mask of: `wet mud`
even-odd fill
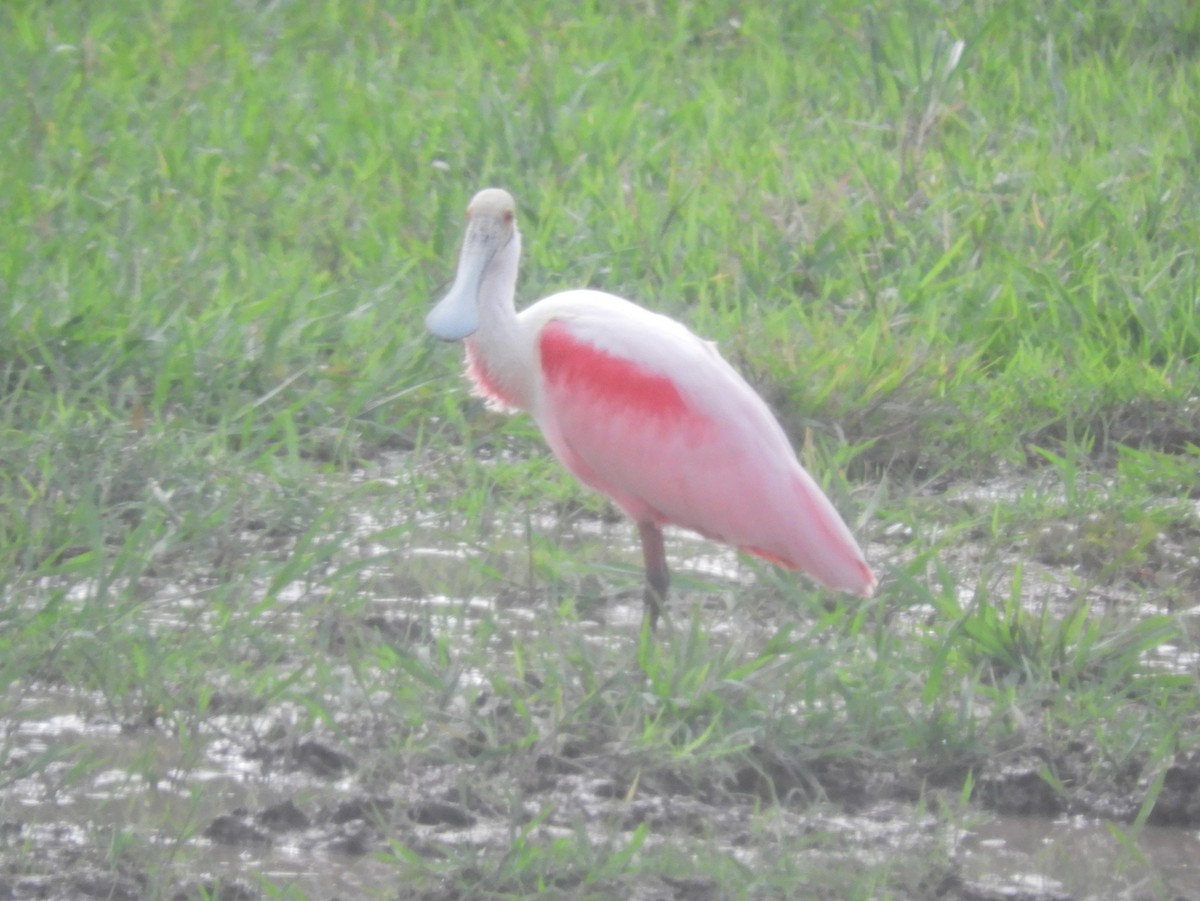
[[[0,724],[4,752],[0,757],[0,899],[129,899],[386,898],[448,901],[482,894],[517,897],[528,887],[510,879],[506,863],[524,841],[544,846],[584,829],[595,847],[714,847],[752,872],[770,850],[763,831],[789,836],[786,853],[795,853],[797,836],[815,835],[811,863],[835,871],[884,858],[924,860],[894,896],[970,901],[1200,898],[1200,753],[1180,749],[1165,770],[1144,772],[1137,763],[1108,761],[1085,741],[1028,740],[1008,751],[938,769],[911,758],[867,765],[837,758],[783,760],[771,748],[751,746],[732,767],[703,776],[665,760],[646,760],[626,748],[580,743],[553,729],[530,741],[528,718],[485,690],[473,692],[471,703],[489,729],[447,733],[413,754],[397,746],[396,724],[355,702],[338,711],[336,727],[316,728],[294,701],[267,706],[229,691],[215,695],[195,733],[183,734],[155,715],[119,718],[106,714],[104,703],[52,683],[20,686]],[[666,875],[629,868],[595,882],[594,861],[565,860],[537,877],[545,896],[704,901],[728,897],[727,887],[704,875]],[[332,659],[355,652],[348,636],[368,634],[415,655],[433,653],[438,640],[429,618],[388,601],[353,619],[331,614],[322,627]],[[635,598],[611,603],[594,625],[632,646],[640,612]],[[437,862],[473,854],[479,867],[436,878]],[[397,883],[411,859],[422,860],[420,885]],[[1137,823],[1147,792],[1158,781],[1157,801],[1143,823]],[[959,793],[968,777],[975,783],[969,807],[959,807]],[[506,615],[527,622],[531,612],[514,604]],[[834,887],[810,897],[840,898]]]
[[[8,790],[0,832],[0,899],[67,898],[253,899],[263,897],[262,879],[293,897],[453,899],[473,895],[461,872],[443,885],[397,886],[397,854],[437,860],[469,847],[480,857],[479,885],[512,847],[514,830],[527,830],[531,841],[547,842],[590,824],[598,842],[628,842],[641,827],[657,842],[713,841],[753,867],[764,819],[786,834],[844,837],[846,863],[876,851],[942,860],[910,888],[910,896],[963,901],[1090,898],[1188,898],[1200,891],[1200,754],[1180,754],[1163,776],[1160,796],[1132,856],[1110,826],[1134,821],[1152,773],[1105,770],[1085,744],[1025,749],[1003,760],[978,760],[973,812],[948,832],[935,806],[960,788],[965,773],[928,771],[917,762],[869,771],[832,760],[801,767],[751,748],[745,763],[711,782],[623,753],[558,741],[519,747],[498,740],[523,728],[507,705],[481,694],[476,705],[492,705],[493,735],[453,735],[453,754],[424,754],[390,765],[386,729],[368,716],[347,716],[337,736],[295,733],[280,712],[215,712],[212,733],[188,772],[159,774],[158,783],[136,771],[147,747],[160,746],[164,760],[179,754],[179,743],[156,723],[122,724],[50,713],[62,699],[49,689],[22,718],[22,727],[9,731]],[[727,897],[723,887],[706,878],[623,875],[601,889],[633,898],[696,900]],[[82,741],[102,765],[55,792],[53,764],[26,778],[40,754]],[[170,868],[159,857],[145,861],[129,837],[140,821],[188,823]],[[373,616],[358,624],[404,640],[421,637],[404,617]],[[566,860],[547,887],[570,898],[589,876]],[[1044,775],[1048,769],[1074,792],[1055,792]],[[498,884],[496,892],[517,891],[520,886]]]

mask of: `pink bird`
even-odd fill
[[[684,527],[790,569],[802,570],[827,587],[870,597],[878,583],[852,534],[827,497],[799,463],[785,433],[763,400],[709,343],[677,321],[600,290],[580,289],[554,294],[517,313],[513,304],[521,246],[513,198],[501,188],[479,191],[467,208],[467,227],[453,287],[426,317],[427,330],[443,341],[465,340],[468,373],[478,392],[499,409],[529,411],[558,460],[585,484],[607,495],[638,524],[646,572],[645,611],[653,631],[670,584],[661,528],[667,524]]]

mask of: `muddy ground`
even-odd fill
[[[293,729],[284,711],[244,709],[236,695],[215,698],[203,750],[191,772],[147,774],[145,764],[129,765],[147,747],[159,747],[165,760],[178,753],[179,740],[156,720],[112,722],[101,716],[52,715],[55,690],[25,697],[26,715],[8,723],[9,754],[4,774],[10,795],[0,827],[0,899],[93,898],[254,899],[264,897],[261,876],[287,897],[445,899],[471,897],[482,885],[519,896],[521,886],[488,883],[522,827],[542,842],[593,823],[599,835],[620,841],[646,823],[655,842],[713,838],[752,868],[765,806],[776,829],[844,837],[845,859],[825,861],[831,869],[875,852],[923,859],[899,896],[965,900],[1103,898],[1200,898],[1200,755],[1181,753],[1166,774],[1146,831],[1143,866],[1124,864],[1110,872],[1046,873],[1056,867],[1086,871],[1121,850],[1102,825],[1134,821],[1150,775],[1131,769],[1107,772],[1088,746],[1026,747],[1001,761],[978,761],[973,815],[950,831],[936,809],[940,799],[952,805],[966,773],[925,769],[917,759],[867,771],[849,763],[799,767],[759,750],[711,785],[605,747],[580,747],[557,738],[529,747],[504,746],[503,736],[522,731],[513,710],[485,695],[476,701],[494,727],[489,734],[451,735],[444,759],[427,752],[392,768],[387,725],[366,714],[341,720],[338,739]],[[627,898],[697,901],[727,897],[726,889],[709,878],[639,875],[634,871],[585,888]],[[479,870],[413,886],[395,885],[395,849],[435,860],[469,847],[478,853]],[[130,839],[122,823],[148,819],[147,804],[162,819],[188,821],[187,839],[169,854]],[[107,763],[90,774],[61,773],[62,786],[54,790],[55,767],[38,756],[82,743]],[[1081,856],[1049,865],[1017,850],[1022,834],[1055,835]],[[586,862],[566,861],[544,881],[546,891],[572,898],[589,878]],[[409,618],[372,616],[356,625],[402,643],[425,640]],[[1055,792],[1042,775],[1048,766],[1070,792]],[[28,716],[41,704],[42,718]]]
[[[840,899],[839,875],[885,863],[890,897],[977,901],[1200,898],[1200,753],[1178,749],[1166,771],[1144,772],[1135,763],[1113,764],[1085,741],[1038,741],[1030,729],[1018,746],[939,770],[917,758],[783,760],[774,749],[754,746],[733,765],[696,772],[664,760],[642,760],[621,741],[579,743],[566,729],[546,728],[531,742],[529,725],[545,712],[521,711],[485,690],[471,694],[473,731],[429,723],[419,743],[398,746],[396,717],[353,699],[336,705],[336,722],[313,728],[313,713],[291,698],[269,704],[230,685],[208,699],[201,721],[174,722],[156,709],[114,711],[103,698],[81,695],[49,674],[45,682],[12,684],[0,715],[0,899],[135,899],[380,898],[437,901],[479,896],[620,897],[633,901],[701,901],[729,897],[729,883],[698,873],[669,876],[629,866],[606,870],[594,860],[559,859],[524,874],[512,859],[525,842],[551,849],[556,838],[586,832],[596,848],[716,848],[751,874],[772,851],[763,831],[784,836],[779,853],[792,855],[812,835],[811,849],[796,864],[811,876],[805,897]],[[418,658],[437,646],[429,622],[392,598],[351,617],[327,610],[319,629],[334,665],[373,643]],[[634,650],[640,610],[635,594],[610,601],[596,631]],[[1154,780],[1162,779],[1157,801],[1136,837],[1132,827]],[[528,623],[535,612],[516,603],[503,613]],[[714,608],[702,618],[718,632],[723,611]],[[791,897],[785,887],[757,891],[753,897]],[[1195,735],[1200,723],[1194,716],[1179,732]],[[973,773],[970,805],[959,797]],[[420,884],[398,884],[410,872],[420,873]],[[536,685],[543,675],[527,669],[524,678]]]

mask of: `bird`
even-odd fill
[[[476,392],[498,411],[530,413],[555,457],[585,485],[607,496],[637,524],[645,569],[643,622],[653,635],[667,599],[670,576],[664,545],[663,526],[682,527],[788,569],[802,571],[824,587],[870,598],[878,583],[850,529],[818,485],[800,464],[786,434],[764,400],[720,354],[715,344],[697,336],[681,322],[612,294],[584,287],[555,293],[516,313],[515,296],[522,243],[513,196],[501,188],[479,190],[467,207],[467,223],[454,280],[447,294],[426,314],[425,326],[439,340],[465,343],[466,373]]]

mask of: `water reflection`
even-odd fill
[[[1025,891],[1038,898],[1064,894],[1074,899],[1160,898],[1193,897],[1200,887],[1200,831],[1146,826],[1136,838],[1119,826],[1081,816],[1054,820],[1029,817],[989,817],[985,818],[959,836],[957,856],[964,878],[984,886]]]

